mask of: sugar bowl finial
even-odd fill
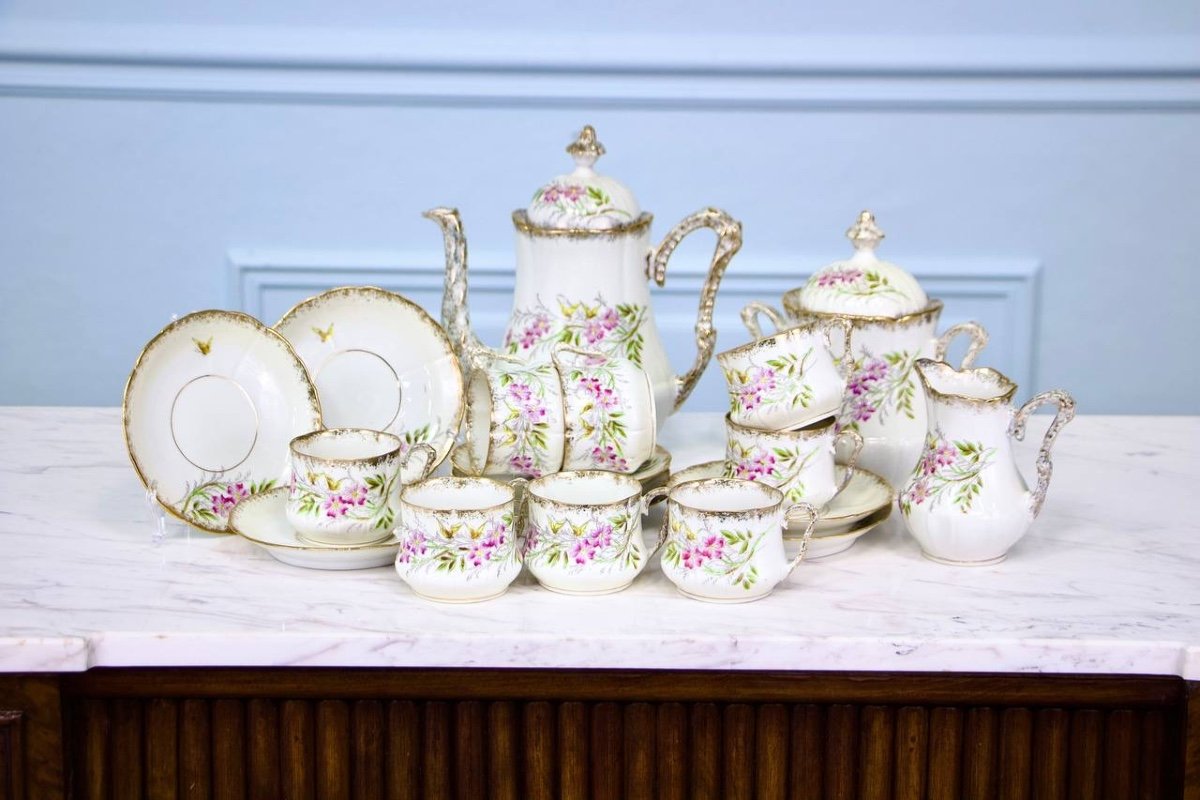
[[[567,153],[571,155],[578,167],[589,168],[594,164],[599,157],[605,154],[605,148],[597,139],[594,127],[590,125],[585,125],[576,138],[566,149]]]
[[[869,210],[863,210],[858,216],[855,224],[846,231],[846,236],[853,244],[856,251],[866,250],[873,251],[878,244],[885,236],[884,232],[876,225],[874,216]]]

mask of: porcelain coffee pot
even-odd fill
[[[993,369],[956,370],[946,363],[922,358],[914,365],[924,386],[928,408],[929,427],[923,451],[898,499],[904,521],[927,557],[943,563],[981,565],[999,562],[1026,532],[1039,513],[1046,496],[1052,470],[1050,452],[1060,430],[1075,416],[1075,401],[1061,389],[1040,393],[1018,409],[1011,402],[1018,386]],[[1023,439],[1028,418],[1040,405],[1054,403],[1058,410],[1046,433],[1036,460],[1038,479],[1035,489],[1029,491],[1016,465],[1011,441]]]
[[[537,191],[528,207],[512,212],[517,248],[516,279],[513,310],[501,351],[533,361],[548,361],[555,346],[563,344],[630,359],[646,371],[653,386],[658,426],[687,399],[712,356],[716,335],[711,319],[719,284],[728,263],[741,247],[741,224],[722,211],[708,207],[680,221],[657,246],[650,246],[651,214],[642,210],[626,185],[593,169],[595,162],[605,151],[589,125],[567,149],[576,164],[573,172],[557,177]],[[671,254],[687,235],[703,227],[714,230],[718,238],[701,293],[695,331],[697,351],[693,364],[683,375],[674,374],[655,323],[648,285],[650,279],[662,287]],[[446,254],[446,274],[442,318],[465,370],[483,366],[486,347],[471,330],[467,300],[467,246],[460,217],[455,209],[437,207],[424,214],[442,227]]]

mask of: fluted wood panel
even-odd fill
[[[1170,711],[1132,708],[1058,708],[844,703],[461,700],[190,698],[183,700],[116,697],[78,700],[70,706],[74,796],[94,800],[142,798],[343,798],[361,800],[409,798],[714,798],[848,800],[1101,798],[1178,798],[1179,779],[1170,765],[1181,744]]]

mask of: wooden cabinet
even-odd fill
[[[0,799],[263,798],[776,798],[833,800],[1127,798],[1200,800],[1198,686],[1175,678],[1137,677],[553,670],[99,669],[80,674],[0,677]]]

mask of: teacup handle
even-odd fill
[[[1034,518],[1038,516],[1045,499],[1052,473],[1052,464],[1050,453],[1058,434],[1063,427],[1075,417],[1076,401],[1064,390],[1050,390],[1036,395],[1015,412],[1009,431],[1010,435],[1018,441],[1023,440],[1029,416],[1040,406],[1050,403],[1057,405],[1057,413],[1045,434],[1035,463],[1038,474],[1038,483],[1031,495],[1031,509]]]
[[[971,341],[958,369],[966,369],[971,367],[979,353],[987,344],[989,340],[989,336],[985,328],[977,322],[969,321],[951,326],[937,339],[934,356],[934,360],[945,361],[946,352],[951,342],[961,334],[969,334]]]
[[[854,474],[857,460],[860,455],[864,445],[863,437],[856,431],[848,428],[839,431],[834,440],[836,450],[836,442],[842,438],[849,438],[853,443],[851,454],[846,465],[842,479],[834,493],[834,497],[841,493],[848,485]]]
[[[803,560],[805,556],[817,522],[819,518],[819,510],[810,503],[799,502],[788,506],[785,510],[784,516],[785,520],[791,516],[794,511],[803,510],[809,517],[809,521],[803,535],[799,551],[796,557],[788,564],[788,568],[783,577],[785,579],[790,576]]]
[[[667,264],[673,253],[685,237],[702,228],[712,229],[717,235],[717,241],[701,291],[698,313],[695,327],[696,357],[690,369],[682,375],[676,375],[674,381],[674,410],[680,408],[691,393],[711,358],[716,343],[716,331],[712,321],[716,298],[720,282],[729,262],[742,246],[742,225],[721,209],[705,208],[686,217],[667,233],[663,240],[647,253],[646,276],[661,287],[665,282]]]
[[[641,499],[641,513],[643,517],[649,514],[653,502],[660,497],[667,497],[670,491],[669,487],[659,486],[646,492]],[[665,543],[668,529],[667,522],[668,511],[664,507],[664,520],[657,539],[654,545],[646,554],[644,563],[648,563],[651,558],[660,550]]]
[[[418,477],[413,482],[425,480],[437,465],[437,451],[432,445],[422,442],[412,444],[402,458],[400,468],[402,473],[406,471],[415,454],[420,453],[426,454]]]
[[[521,490],[521,499],[519,503],[514,502],[514,517],[513,521],[515,532],[518,556],[523,560],[525,548],[527,544],[525,518],[527,514],[529,499],[528,485],[529,479],[522,477],[515,477],[506,482],[514,491],[514,500],[518,490]]]
[[[767,317],[774,327],[776,333],[785,329],[790,325],[789,321],[783,313],[771,306],[763,302],[755,300],[746,304],[741,311],[741,316],[743,323],[750,334],[755,339],[763,338],[765,334],[758,319],[760,315]]]

